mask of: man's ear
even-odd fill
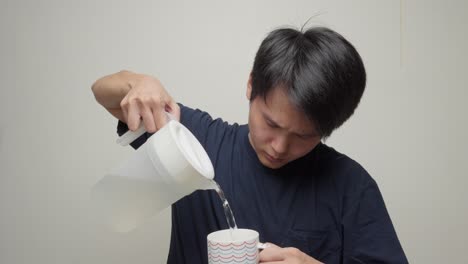
[[[248,80],[247,87],[246,96],[249,101],[250,101],[252,90],[252,76],[250,73]]]

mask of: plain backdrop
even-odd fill
[[[111,0],[53,1],[1,1],[0,15],[0,263],[165,263],[167,255],[170,231],[170,209],[151,219],[134,231],[126,234],[111,233],[97,226],[89,210],[89,190],[104,174],[131,154],[133,150],[116,145],[116,121],[96,103],[90,88],[97,78],[125,69],[157,76],[176,100],[231,122],[246,123],[249,103],[245,97],[246,83],[256,50],[268,32],[280,26],[301,27],[310,16],[309,26],[327,26],[339,32],[355,45],[362,56],[368,73],[367,88],[355,115],[325,142],[361,163],[378,182],[404,250],[412,263],[468,263],[466,226],[468,222],[467,169],[468,99],[466,90],[468,33],[468,1],[417,0],[291,1],[131,1]]]

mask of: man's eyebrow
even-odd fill
[[[312,131],[299,132],[301,131],[293,132],[293,134],[295,134],[297,136],[301,137],[310,138],[319,136],[319,134],[317,133],[315,128],[314,127]]]
[[[273,125],[280,127],[278,123],[277,123],[267,115],[268,114],[263,113],[263,117],[267,120],[267,122],[271,123]]]
[[[313,132],[300,133],[302,132],[294,132],[293,134],[297,136],[302,137],[310,138],[319,136],[319,134],[315,131],[311,131]],[[269,117],[266,113],[262,113],[263,116],[266,121],[272,125],[281,128],[281,126]]]
[[[300,137],[304,137],[309,138],[310,136],[310,138],[318,136],[318,134],[316,132],[304,133],[297,132],[295,133],[294,134]]]

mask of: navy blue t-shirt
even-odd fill
[[[213,120],[209,114],[181,105],[181,122],[196,136],[207,152],[215,168],[215,179],[222,188],[234,214],[238,227],[253,229],[260,233],[260,241],[273,243],[283,247],[295,247],[318,260],[327,263],[408,263],[398,239],[377,184],[359,164],[348,157],[321,143],[305,156],[290,163],[279,169],[269,169],[261,164],[248,139],[248,125],[230,125],[220,119]],[[187,263],[196,264],[207,263],[207,235],[214,231],[228,228],[221,202],[215,191],[196,191],[180,200],[172,206],[172,226],[170,250],[167,263]],[[151,134],[145,134],[131,145],[137,149]],[[129,128],[123,123],[119,122],[118,133],[123,134]]]

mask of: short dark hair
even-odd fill
[[[315,27],[305,31],[288,28],[277,29],[268,34],[261,44],[255,58],[251,75],[252,79],[252,91],[250,100],[254,99],[259,95],[265,99],[269,91],[277,87],[285,88],[291,102],[313,122],[322,137],[328,137],[335,129],[339,127],[353,114],[361,99],[366,83],[366,73],[361,57],[353,46],[341,35],[330,29],[322,27]]]

